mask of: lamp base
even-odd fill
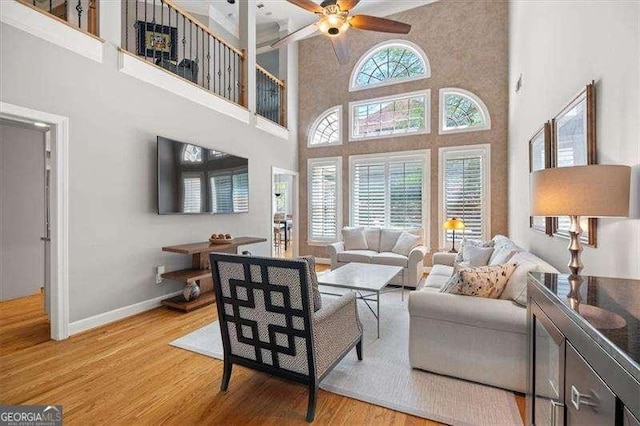
[[[580,239],[582,233],[582,229],[580,225],[580,216],[570,216],[571,224],[569,231],[570,237],[570,242],[568,247],[571,257],[571,259],[568,265],[569,270],[572,277],[579,277],[580,273],[583,268],[583,265],[580,259],[580,256],[583,249]]]
[[[454,248],[453,248],[449,250],[448,253],[458,253],[458,251]]]

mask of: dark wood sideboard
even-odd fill
[[[162,274],[162,278],[181,282],[186,285],[193,282],[198,282],[201,293],[198,298],[188,301],[181,295],[166,299],[161,302],[164,306],[181,311],[186,312],[214,303],[215,299],[213,288],[213,283],[209,260],[209,253],[215,252],[236,254],[240,246],[249,245],[268,241],[264,238],[248,237],[237,237],[227,244],[212,244],[208,242],[202,242],[162,247],[162,251],[167,252],[183,254],[192,256],[192,264],[190,268],[169,272]]]
[[[528,425],[591,425],[640,426],[640,280],[593,277],[587,276],[576,279],[568,275],[539,273],[530,273],[528,277],[528,362],[526,419]]]

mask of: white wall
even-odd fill
[[[582,257],[585,274],[620,277],[640,278],[640,143],[640,1],[534,1],[516,0],[510,2],[509,21],[510,96],[509,117],[509,219],[510,235],[515,241],[549,261],[564,272],[569,259],[566,240],[544,236],[529,229],[529,209],[528,140],[543,123],[557,114],[562,107],[591,80],[596,80],[597,118],[597,152],[601,164],[626,164],[634,167],[632,194],[632,217],[628,219],[600,219],[598,229],[598,245],[596,249],[586,247]],[[521,73],[524,85],[519,93],[515,93],[515,83]]]
[[[0,125],[0,301],[36,294],[44,284],[44,244],[40,239],[44,234],[44,132],[8,125]]]
[[[187,266],[191,261],[184,256],[161,252],[161,246],[205,240],[212,232],[226,232],[236,235],[271,237],[271,166],[296,170],[296,145],[124,74],[118,71],[118,55],[114,44],[106,43],[103,65],[92,61],[1,23],[0,29],[0,96],[2,101],[38,110],[69,117],[70,153],[70,248],[70,321],[77,321],[101,313],[173,292],[181,288],[181,284],[168,282],[156,286],[154,267],[162,264],[169,270]],[[156,211],[156,135],[206,146],[249,158],[250,180],[250,213],[237,215],[195,216],[157,216]],[[249,248],[255,254],[269,255],[269,242]]]

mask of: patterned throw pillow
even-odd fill
[[[498,299],[502,293],[511,275],[518,265],[514,263],[509,264],[477,267],[473,268],[460,268],[442,288],[441,292],[471,296]]]
[[[322,306],[322,302],[321,295],[319,291],[319,287],[317,275],[315,267],[315,260],[314,256],[303,256],[298,259],[306,261],[308,266],[310,283],[308,283],[312,286],[313,300],[313,308],[314,312],[318,311]]]

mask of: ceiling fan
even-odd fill
[[[288,2],[314,13],[319,17],[318,21],[300,29],[286,36],[272,44],[272,48],[278,48],[288,43],[302,39],[319,31],[328,36],[332,43],[338,61],[342,64],[347,62],[349,54],[348,45],[344,33],[351,27],[362,30],[391,33],[408,34],[411,29],[411,25],[389,19],[366,15],[356,15],[350,16],[350,12],[361,0],[324,0],[320,5],[311,0],[287,0]]]

